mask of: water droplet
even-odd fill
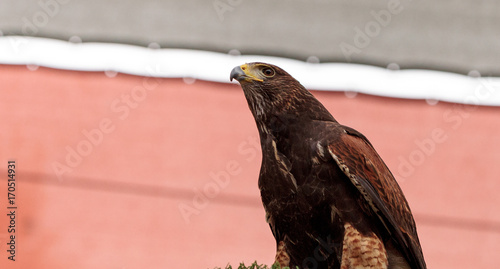
[[[479,71],[475,70],[471,70],[468,74],[468,76],[475,78],[477,78],[481,77],[481,75]]]
[[[387,69],[392,70],[400,70],[400,66],[398,64],[394,63],[391,63],[387,65]]]
[[[117,76],[118,72],[111,70],[108,70],[104,71],[105,75],[110,78],[113,78]]]
[[[347,98],[354,98],[356,97],[358,93],[354,91],[345,91],[344,93]]]
[[[425,100],[428,105],[432,105],[433,106],[438,104],[439,102],[439,100],[435,99],[427,99]]]
[[[82,43],[82,39],[78,36],[72,36],[69,38],[69,42],[74,43]]]
[[[32,71],[36,71],[39,67],[38,65],[32,64],[28,64],[27,67],[28,70]]]
[[[320,63],[320,59],[318,57],[314,56],[309,56],[306,61],[309,63],[316,63],[314,64]]]
[[[183,79],[184,83],[188,84],[192,84],[195,83],[196,79],[194,78],[188,77],[184,77]]]
[[[161,48],[160,44],[159,44],[156,42],[152,42],[148,44],[148,48],[153,49],[159,49]]]
[[[241,52],[239,50],[235,49],[231,49],[228,53],[229,55],[234,56],[240,56],[241,54]]]

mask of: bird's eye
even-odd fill
[[[264,76],[269,77],[273,77],[275,75],[275,71],[271,68],[267,67],[263,69],[262,68],[262,72]]]

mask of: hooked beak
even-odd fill
[[[233,68],[230,74],[230,78],[231,82],[234,78],[235,79],[241,83],[242,82],[246,81],[248,82],[253,81],[257,81],[262,82],[263,80],[255,75],[252,71],[253,71],[252,67],[247,64],[243,64],[243,65]]]
[[[240,66],[236,66],[238,67],[233,68],[230,74],[230,81],[232,81],[234,79],[238,80],[238,81],[242,79],[246,76],[245,72],[242,70]]]

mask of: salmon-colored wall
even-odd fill
[[[42,68],[32,71],[23,66],[0,66],[0,178],[7,179],[7,160],[16,160],[16,262],[8,260],[7,180],[2,180],[0,187],[0,268],[206,268],[257,261],[270,264],[274,256],[274,239],[265,221],[257,185],[257,179],[261,158],[257,131],[241,90],[237,85],[178,79],[155,79],[120,74],[110,78],[103,73],[65,71]],[[468,106],[444,103],[429,106],[425,101],[396,99],[361,95],[349,99],[342,93],[313,91],[339,122],[358,129],[368,137],[395,175],[404,191],[415,216],[422,245],[429,268],[497,268],[496,256],[500,250],[499,172],[500,156],[500,108]]]

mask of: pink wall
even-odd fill
[[[6,179],[7,160],[15,159],[17,164],[16,263],[7,260],[7,183],[0,184],[0,240],[0,268],[208,268],[257,260],[262,263],[272,263],[274,255],[274,241],[265,220],[256,183],[261,159],[256,128],[239,86],[198,81],[190,84],[180,79],[155,79],[120,74],[111,78],[102,73],[65,71],[42,68],[32,72],[23,66],[0,66],[0,117],[2,124],[0,135],[0,174]],[[314,91],[316,95],[340,122],[358,129],[369,138],[400,182],[416,218],[420,239],[429,268],[497,268],[494,258],[500,250],[499,172],[500,156],[500,108],[467,106],[443,103],[432,106],[425,102],[360,95],[349,99],[342,93]]]

